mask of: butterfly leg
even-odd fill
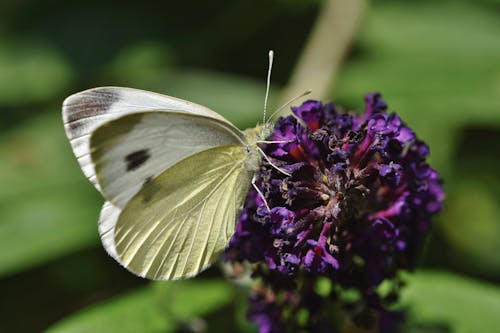
[[[251,183],[254,188],[262,199],[263,200],[268,212],[270,212],[270,209],[267,202],[265,197],[261,191],[256,184],[256,175],[254,175],[251,181]]]
[[[260,152],[270,165],[276,169],[278,171],[290,177],[291,175],[291,174],[275,165],[269,158],[261,148],[257,146],[257,150]]]

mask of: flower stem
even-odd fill
[[[289,81],[282,94],[281,99],[284,102],[309,89],[313,90],[309,98],[320,100],[327,98],[332,89],[343,59],[355,35],[368,0],[326,0],[303,51]],[[278,115],[287,116],[291,110],[285,109]]]

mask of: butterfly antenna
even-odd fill
[[[277,114],[286,107],[297,100],[305,96],[309,95],[312,91],[313,90],[306,90],[306,91],[299,95],[291,99],[284,104],[275,111],[272,114],[269,118],[270,121],[276,114]]]
[[[269,63],[268,70],[267,78],[266,91],[264,103],[263,120],[263,124],[266,124],[266,115],[268,99],[270,87],[271,74],[273,62],[274,54],[273,50],[270,50],[268,55],[269,59]]]

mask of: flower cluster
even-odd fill
[[[303,329],[322,332],[326,324],[320,307],[328,300],[333,301],[341,300],[343,291],[354,290],[358,298],[349,304],[352,315],[358,323],[369,322],[366,315],[372,311],[383,311],[384,302],[394,298],[395,292],[383,297],[376,290],[383,280],[397,280],[397,272],[402,269],[412,269],[424,238],[430,227],[431,216],[440,210],[444,196],[438,173],[425,162],[430,150],[395,113],[386,113],[387,106],[378,93],[365,95],[365,112],[361,114],[346,112],[332,105],[310,100],[292,109],[294,115],[279,119],[269,140],[263,149],[274,165],[264,159],[256,183],[263,195],[252,189],[249,193],[235,233],[225,254],[226,260],[233,263],[246,261],[254,264],[254,277],[260,278],[261,284],[252,294],[249,317],[259,325],[261,333]],[[317,284],[326,277],[331,284],[331,290],[324,294],[318,293]],[[301,320],[297,313],[307,311]]]

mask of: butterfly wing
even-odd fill
[[[123,208],[130,198],[138,192],[144,185],[153,180],[156,176],[182,159],[196,153],[216,146],[227,145],[239,145],[243,147],[242,133],[238,130],[215,118],[172,112],[150,112],[130,114],[106,123],[93,132],[91,138],[91,157],[97,176],[98,183],[105,198],[118,208]]]
[[[102,244],[106,251],[112,258],[121,263],[119,256],[117,255],[114,237],[114,232],[116,223],[121,212],[122,211],[111,203],[107,201],[102,206],[99,218],[98,225],[98,229],[99,235],[101,239]]]
[[[183,160],[166,170],[149,183],[144,186],[138,194],[131,199],[119,215],[114,231],[117,255],[124,266],[137,275],[153,279],[177,279],[195,275],[210,265],[227,245],[234,232],[236,222],[241,210],[254,170],[249,170],[245,162],[248,154],[244,147],[237,145],[229,145],[212,148],[195,154]]]
[[[209,117],[221,121],[229,126],[233,126],[221,116],[207,108],[190,102],[168,96],[131,88],[115,87],[99,87],[80,92],[70,96],[64,101],[62,114],[65,130],[75,155],[86,177],[100,190],[95,173],[95,169],[90,157],[90,138],[93,131],[104,124],[114,119],[133,113],[155,111],[174,112]]]
[[[63,104],[63,119],[66,133],[76,157],[84,173],[99,191],[103,192],[97,178],[95,166],[91,158],[91,135],[106,123],[110,130],[109,135],[113,137],[116,127],[108,123],[127,115],[140,113],[159,112],[173,115],[154,125],[165,125],[162,131],[155,130],[155,135],[148,131],[146,122],[135,128],[134,134],[140,135],[130,137],[126,146],[117,141],[112,144],[114,153],[123,152],[123,156],[117,156],[116,163],[122,163],[128,157],[126,162],[130,170],[113,173],[116,169],[111,155],[103,154],[104,158],[111,157],[107,163],[102,163],[102,173],[113,177],[105,179],[116,186],[110,186],[105,193],[113,193],[105,196],[115,202],[106,201],[101,210],[98,227],[103,245],[110,256],[119,261],[114,243],[114,228],[122,207],[139,190],[143,183],[186,156],[199,150],[222,144],[233,144],[240,141],[243,136],[239,130],[221,116],[207,108],[184,100],[136,89],[117,87],[100,87],[77,93],[67,98]],[[213,130],[204,126],[198,127],[187,124],[189,118],[179,116],[199,116],[211,119],[208,124],[217,123],[215,132],[220,134],[198,140],[192,140],[193,136]],[[150,148],[147,164],[139,165],[146,155],[139,152],[145,147]],[[128,137],[122,126],[122,137]],[[166,129],[174,127],[175,131],[169,133]],[[140,144],[144,140],[149,141],[147,146]],[[117,198],[124,186],[126,190]],[[99,144],[92,148],[99,151]],[[131,144],[137,149],[132,151]],[[167,141],[171,144],[162,146]],[[112,171],[105,171],[110,166]],[[157,129],[161,126],[153,126]],[[121,182],[117,186],[116,181]]]

